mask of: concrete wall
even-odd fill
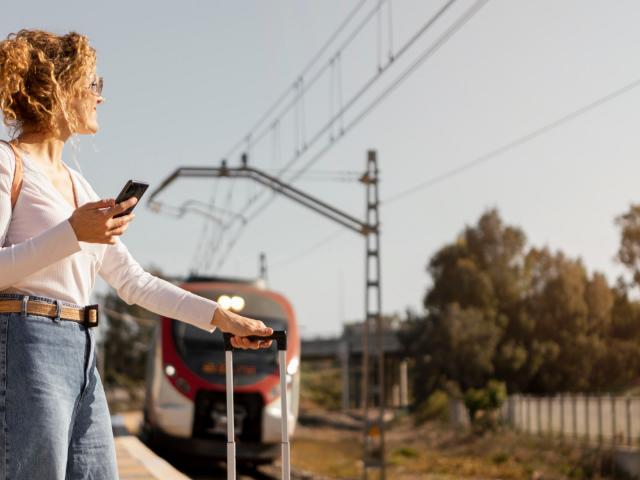
[[[509,397],[502,410],[502,418],[507,423],[520,431],[536,434],[548,434],[574,438],[591,443],[606,443],[619,445],[640,446],[640,397],[565,395],[559,395],[551,397],[538,397],[515,395]]]
[[[519,395],[511,395],[501,409],[500,415],[503,422],[521,432],[539,435],[547,435],[592,445],[600,445],[612,448],[616,465],[631,477],[640,479],[640,397],[567,395],[559,395],[548,397],[538,397]],[[453,425],[461,427],[468,427],[470,423],[468,414],[462,400],[450,400],[450,418]]]

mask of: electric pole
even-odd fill
[[[378,469],[382,480],[385,476],[384,451],[384,411],[385,403],[383,333],[381,302],[381,280],[380,247],[378,169],[376,151],[367,151],[367,170],[360,180],[366,186],[366,222],[369,228],[365,237],[365,249],[366,253],[365,264],[365,310],[362,367],[362,396],[364,415],[364,478],[368,479],[368,469]],[[371,348],[370,342],[372,326],[374,326],[377,340],[376,348]],[[370,359],[377,358],[377,370],[372,377],[370,370]],[[370,415],[369,404],[375,407],[377,402],[378,412]]]

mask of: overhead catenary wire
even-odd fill
[[[307,142],[307,147],[314,145],[331,127],[335,122],[342,118],[347,111],[370,89],[383,74],[389,70],[390,61],[376,71],[344,105],[335,113]],[[403,56],[452,6],[458,0],[448,0],[428,21],[424,23],[412,37],[404,43],[394,55],[394,59],[397,60]],[[380,6],[378,3],[358,27],[363,27],[373,18]],[[283,174],[299,159],[300,155],[294,155],[283,168]],[[348,41],[353,39],[355,34],[352,34],[349,38],[337,51],[335,55],[340,56],[340,52],[344,51],[349,42]],[[278,114],[277,118],[281,118],[295,103],[295,99],[290,103]],[[262,139],[268,130],[266,130],[256,135],[256,142]],[[319,76],[317,75],[307,83],[307,89],[313,85]],[[340,63],[340,77],[342,74],[342,66]],[[327,69],[331,63],[327,63],[326,65]],[[345,130],[341,127],[341,134]],[[483,4],[489,0],[483,0]],[[282,178],[281,174],[278,178]]]
[[[330,36],[320,49],[302,69],[292,87],[288,87],[249,130],[247,134],[235,144],[231,148],[223,158],[230,158],[243,144],[246,139],[246,153],[250,150],[252,144],[261,140],[264,135],[269,132],[273,124],[280,121],[283,114],[277,115],[275,120],[270,123],[269,127],[256,138],[254,133],[265,121],[269,119],[282,103],[293,94],[293,101],[286,106],[284,111],[294,108],[295,114],[299,115],[299,109],[295,108],[298,102],[298,95],[304,95],[304,79],[325,53],[357,15],[368,0],[361,0],[348,14],[338,27]],[[340,47],[345,48],[355,37],[359,31],[363,28],[367,21],[360,23],[355,30]],[[216,249],[210,248],[206,250],[209,262],[215,253]],[[313,84],[321,76],[326,67],[322,67],[312,80]],[[296,146],[298,143],[298,122],[296,122],[295,130]],[[252,204],[259,197],[251,196],[246,205]],[[302,114],[304,118],[304,102],[302,108]],[[311,88],[310,84],[305,88]],[[304,129],[302,134],[306,135]],[[371,17],[371,12],[367,17]],[[210,263],[205,260],[205,264]],[[224,229],[222,234],[224,238]]]
[[[446,172],[428,179],[402,191],[392,194],[381,201],[383,207],[394,203],[428,188],[471,170],[547,133],[568,123],[606,103],[634,90],[640,86],[640,78],[639,78],[581,107],[570,112],[551,122],[539,127],[469,161]],[[277,262],[278,265],[286,265],[315,252],[329,243],[330,236],[313,244],[298,254]]]
[[[294,141],[295,145],[293,159],[299,158],[309,145],[305,143],[305,149],[298,148],[300,131],[299,121],[300,117],[300,109],[298,108],[299,96],[302,95],[316,83],[330,66],[330,61],[325,63],[311,78],[308,82],[304,82],[305,77],[310,71],[313,66],[356,15],[366,2],[362,1],[352,10],[348,16],[303,71],[297,78],[292,87],[288,89],[260,119],[247,135],[251,135],[251,144],[247,148],[261,141],[271,130],[271,124],[261,131],[257,132],[259,126],[263,124],[289,96],[293,91],[293,99],[287,103],[274,118],[279,121],[292,107],[294,116]],[[383,3],[377,2],[373,9],[369,11],[340,45],[337,50],[338,61],[340,61],[340,53],[350,45],[375,15]],[[241,215],[262,196],[264,190],[255,195],[251,196],[241,209]],[[232,147],[224,158],[229,158],[242,146],[243,140]],[[341,79],[339,85],[339,100],[342,105]],[[228,243],[234,246],[237,242],[237,238],[232,238]],[[210,259],[215,253],[214,249],[208,249]],[[238,230],[237,236],[241,234],[244,224]],[[291,165],[287,164],[282,171],[285,171]],[[342,112],[339,117],[342,122]],[[456,0],[450,0],[450,4]],[[342,71],[340,64],[340,76]]]
[[[388,64],[367,81],[331,119],[308,141],[307,146],[311,146],[328,131],[336,120],[343,118],[345,112],[357,102],[384,72],[388,71]],[[421,36],[433,26],[457,0],[449,0],[428,19],[414,35],[402,45],[394,56],[396,60],[409,50]],[[437,47],[432,51],[428,49],[429,56],[437,50],[454,33],[484,5],[489,0],[480,0],[469,9],[451,26],[447,30],[444,35],[440,37],[441,42],[437,42]],[[352,121],[348,127],[340,127],[340,138],[366,115],[401,82],[398,81],[374,101],[374,105],[369,106],[364,115],[359,115],[355,122]],[[266,201],[251,213],[247,215],[248,220],[252,220],[263,211],[274,200],[274,193]],[[330,142],[304,166],[303,171],[314,163],[332,147],[335,142]],[[254,203],[265,194],[264,189],[248,201],[241,209],[241,213],[245,214]],[[300,155],[294,155],[282,169],[277,178],[283,178],[284,174],[299,160]],[[412,66],[409,71],[402,74],[400,81],[405,79],[416,67]],[[380,4],[379,2],[375,9],[371,11],[365,22],[372,18]],[[235,235],[239,235],[243,232],[241,227]],[[294,181],[299,176],[295,176],[288,181]],[[235,244],[237,240],[233,239],[231,243]]]
[[[435,53],[481,9],[490,0],[479,0],[462,15],[428,48],[398,77],[380,94],[371,102],[344,128],[344,133],[346,133],[368,116],[376,107],[419,67],[429,58]],[[305,171],[318,161],[333,145],[328,145],[315,155],[301,168],[300,173]],[[292,182],[299,178],[300,172],[288,180]]]
[[[410,188],[391,195],[381,201],[381,206],[384,207],[401,200],[427,188],[443,182],[468,171],[498,157],[503,154],[570,122],[604,104],[632,91],[640,86],[640,77],[624,86],[609,93],[542,126],[528,133],[506,143],[459,166],[449,171],[429,179]],[[333,234],[326,238],[304,249],[301,253],[277,262],[278,265],[285,265],[301,259],[327,245]]]
[[[296,78],[304,77],[317,62],[336,39],[349,24],[367,2],[369,0],[361,0],[349,13],[337,28],[319,50],[302,69]],[[290,96],[292,88],[288,87],[255,123],[248,131],[253,132],[263,124],[286,98]],[[243,138],[229,149],[224,158],[231,158],[234,153],[242,146]]]
[[[334,55],[345,50],[357,37],[357,36],[368,24],[375,16],[379,8],[379,4],[375,4],[377,5],[370,11],[366,15],[354,30],[337,49]],[[283,101],[291,96],[292,98],[281,110],[274,114],[274,118],[281,118],[291,110],[294,109],[294,117],[295,115],[295,109],[297,102],[297,90],[298,76],[293,84],[292,88],[288,90],[289,94],[284,97]],[[322,76],[330,67],[330,59],[313,75],[309,77],[309,80],[305,80],[305,84],[303,93],[313,87]],[[263,140],[269,131],[269,125],[264,128],[256,132],[257,128],[253,129],[252,142],[252,146]],[[239,142],[234,149],[230,150],[224,158],[231,158],[238,150],[238,148],[243,144]],[[450,0],[449,5],[457,0]],[[301,78],[307,78],[304,74]],[[282,104],[281,100],[278,105]],[[271,116],[266,118],[272,118]]]
[[[379,95],[357,116],[345,127],[344,132],[347,132],[361,121],[372,112],[374,108],[392,92],[426,60],[437,51],[458,31],[472,18],[473,18],[489,0],[478,0],[473,6],[468,9],[428,48],[390,85]],[[317,153],[304,165],[298,173],[289,178],[289,182],[294,182],[309,168],[319,160],[334,144],[327,145]],[[246,214],[247,221],[250,222],[263,212],[271,203],[275,198],[275,193],[271,193],[273,194],[267,199],[251,213]],[[432,25],[436,18],[444,12],[444,9],[449,7],[455,0],[453,0],[447,4],[433,17],[429,21],[426,25]],[[406,44],[399,50],[407,51]],[[239,229],[236,235],[240,235],[243,229]],[[287,167],[291,166],[294,163],[290,161]],[[416,37],[415,34],[411,41],[415,41]],[[422,32],[427,31],[423,25]],[[234,245],[238,241],[234,240]]]
[[[333,116],[316,134],[308,143],[309,146],[313,145],[331,126],[337,120],[344,117],[344,113],[352,107],[369,89],[382,74],[389,69],[384,68],[369,79]],[[414,43],[431,27],[432,27],[457,0],[449,0],[426,22],[420,28],[398,51],[395,55],[396,60],[409,50]],[[282,178],[284,174],[288,170],[298,161],[299,157],[294,155],[282,169],[278,178]],[[333,145],[332,143],[325,146],[321,151],[322,154],[326,153]],[[313,164],[319,157],[317,154],[312,161],[307,164]],[[347,130],[342,126],[340,132],[342,136]],[[243,212],[245,212],[248,205],[244,205]],[[489,0],[483,0],[479,3],[483,4]],[[339,101],[342,103],[341,96]],[[406,75],[403,74],[403,80]],[[255,203],[254,199],[251,204]],[[451,31],[451,27],[447,30]],[[379,103],[379,100],[374,103]],[[447,41],[449,36],[447,34]]]
[[[640,77],[632,82],[598,99],[532,131],[477,157],[472,160],[439,175],[426,180],[405,190],[393,194],[381,201],[381,205],[386,206],[427,188],[435,185],[476,167],[491,160],[496,158],[505,153],[547,133],[589,112],[594,109],[627,93],[635,89],[640,86]]]

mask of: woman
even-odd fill
[[[103,103],[102,80],[95,74],[96,56],[86,37],[73,32],[62,36],[35,30],[21,30],[0,43],[0,107],[4,122],[14,134],[11,143],[0,143],[0,334],[0,479],[113,479],[118,478],[110,418],[101,381],[96,368],[94,330],[96,312],[86,307],[96,274],[104,278],[125,301],[212,332],[215,328],[232,333],[235,348],[269,348],[271,341],[252,342],[243,337],[250,335],[269,336],[273,331],[262,323],[224,310],[214,302],[185,291],[144,271],[119,239],[136,215],[112,218],[136,203],[135,198],[117,205],[113,199],[100,199],[83,176],[61,162],[64,143],[74,134],[92,134],[98,132],[97,106]],[[13,182],[17,177],[23,180],[18,190]]]

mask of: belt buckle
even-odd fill
[[[93,305],[88,305],[84,307],[84,312],[83,325],[88,328],[90,328],[98,326],[99,320],[99,304],[91,304]],[[95,321],[92,321],[90,317],[90,313],[95,310]]]

